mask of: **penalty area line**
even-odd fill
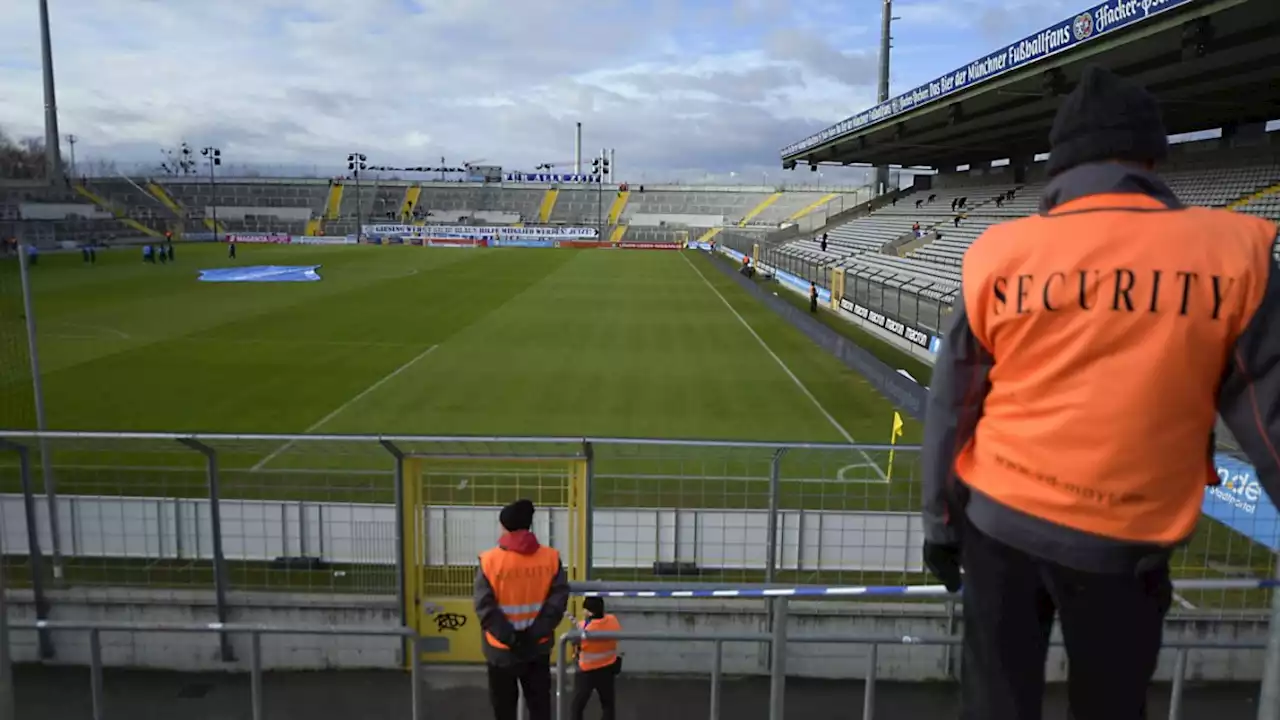
[[[682,251],[680,256],[734,316],[801,391],[850,445],[857,445],[856,441],[848,432],[830,413],[776,353],[768,345],[723,295],[691,261]],[[872,459],[864,450],[858,451],[874,469],[884,482],[888,482],[888,476]]]
[[[310,434],[326,424],[353,405],[427,356],[437,349],[438,345],[432,346],[383,377],[327,415],[303,431],[303,434]],[[251,468],[252,473],[259,471],[271,461],[285,452],[293,445],[295,441],[290,440],[262,459]]]

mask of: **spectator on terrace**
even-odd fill
[[[828,236],[826,232],[824,232],[821,238],[820,244],[821,250],[824,254],[827,250],[828,244]]]
[[[930,194],[927,202],[931,204],[936,198],[936,194]]]
[[[995,201],[997,208],[1002,208],[1004,201],[1004,195],[995,197]]]
[[[967,204],[967,196],[962,196],[959,200],[958,207],[961,209],[965,208]]]
[[[953,198],[950,204],[951,211],[955,211],[958,199],[957,198]]]
[[[920,225],[918,221],[913,223],[912,230],[913,234],[919,235],[920,230]]]
[[[923,201],[922,199],[918,199],[915,204],[915,207],[918,209],[922,207]]]
[[[954,217],[954,227],[958,227],[961,221],[962,217],[962,215],[958,214]]]

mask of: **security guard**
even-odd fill
[[[602,720],[615,720],[615,678],[620,669],[620,659],[617,651],[618,643],[617,639],[593,639],[589,637],[581,641],[578,651],[578,673],[576,678],[572,710],[572,720],[583,720],[585,711],[593,693],[598,693],[603,713]],[[581,630],[599,632],[621,632],[622,626],[614,615],[605,613],[605,603],[601,597],[589,597],[584,599],[583,606],[590,616],[578,626]]]
[[[474,607],[483,632],[483,649],[488,667],[489,692],[495,720],[516,720],[520,689],[523,689],[530,720],[550,720],[552,700],[550,661],[554,633],[568,605],[569,585],[558,551],[541,545],[531,530],[535,509],[532,501],[521,499],[503,508],[498,519],[505,531],[496,547],[481,554],[474,589]]]
[[[1144,718],[1147,686],[1156,667],[1164,619],[1172,598],[1168,558],[1196,529],[1206,485],[1216,483],[1212,442],[1216,414],[1220,414],[1254,464],[1262,485],[1274,500],[1280,493],[1280,340],[1280,275],[1271,254],[1278,229],[1268,221],[1223,210],[1184,207],[1152,169],[1169,151],[1158,104],[1145,90],[1105,70],[1090,67],[1057,113],[1050,136],[1049,183],[1038,215],[992,227],[970,247],[963,261],[962,290],[937,359],[927,411],[923,466],[926,566],[954,592],[963,585],[964,627],[962,717],[975,720],[1040,719],[1047,647],[1055,613],[1060,616],[1070,664],[1069,700],[1073,717],[1099,720]]]

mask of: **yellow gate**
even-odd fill
[[[521,498],[531,499],[537,507],[533,530],[543,544],[559,550],[570,582],[586,579],[587,461],[582,457],[522,458],[518,457],[450,458],[408,456],[404,459],[405,603],[410,626],[423,638],[421,660],[430,663],[482,663],[482,633],[473,608],[473,589],[480,553],[494,546],[503,531],[497,519],[504,505]],[[577,615],[579,599],[570,602],[570,611]],[[569,630],[566,619],[557,633]]]

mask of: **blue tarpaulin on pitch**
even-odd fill
[[[310,282],[322,280],[317,272],[319,265],[313,266],[256,266],[200,270],[199,280],[205,282]]]

